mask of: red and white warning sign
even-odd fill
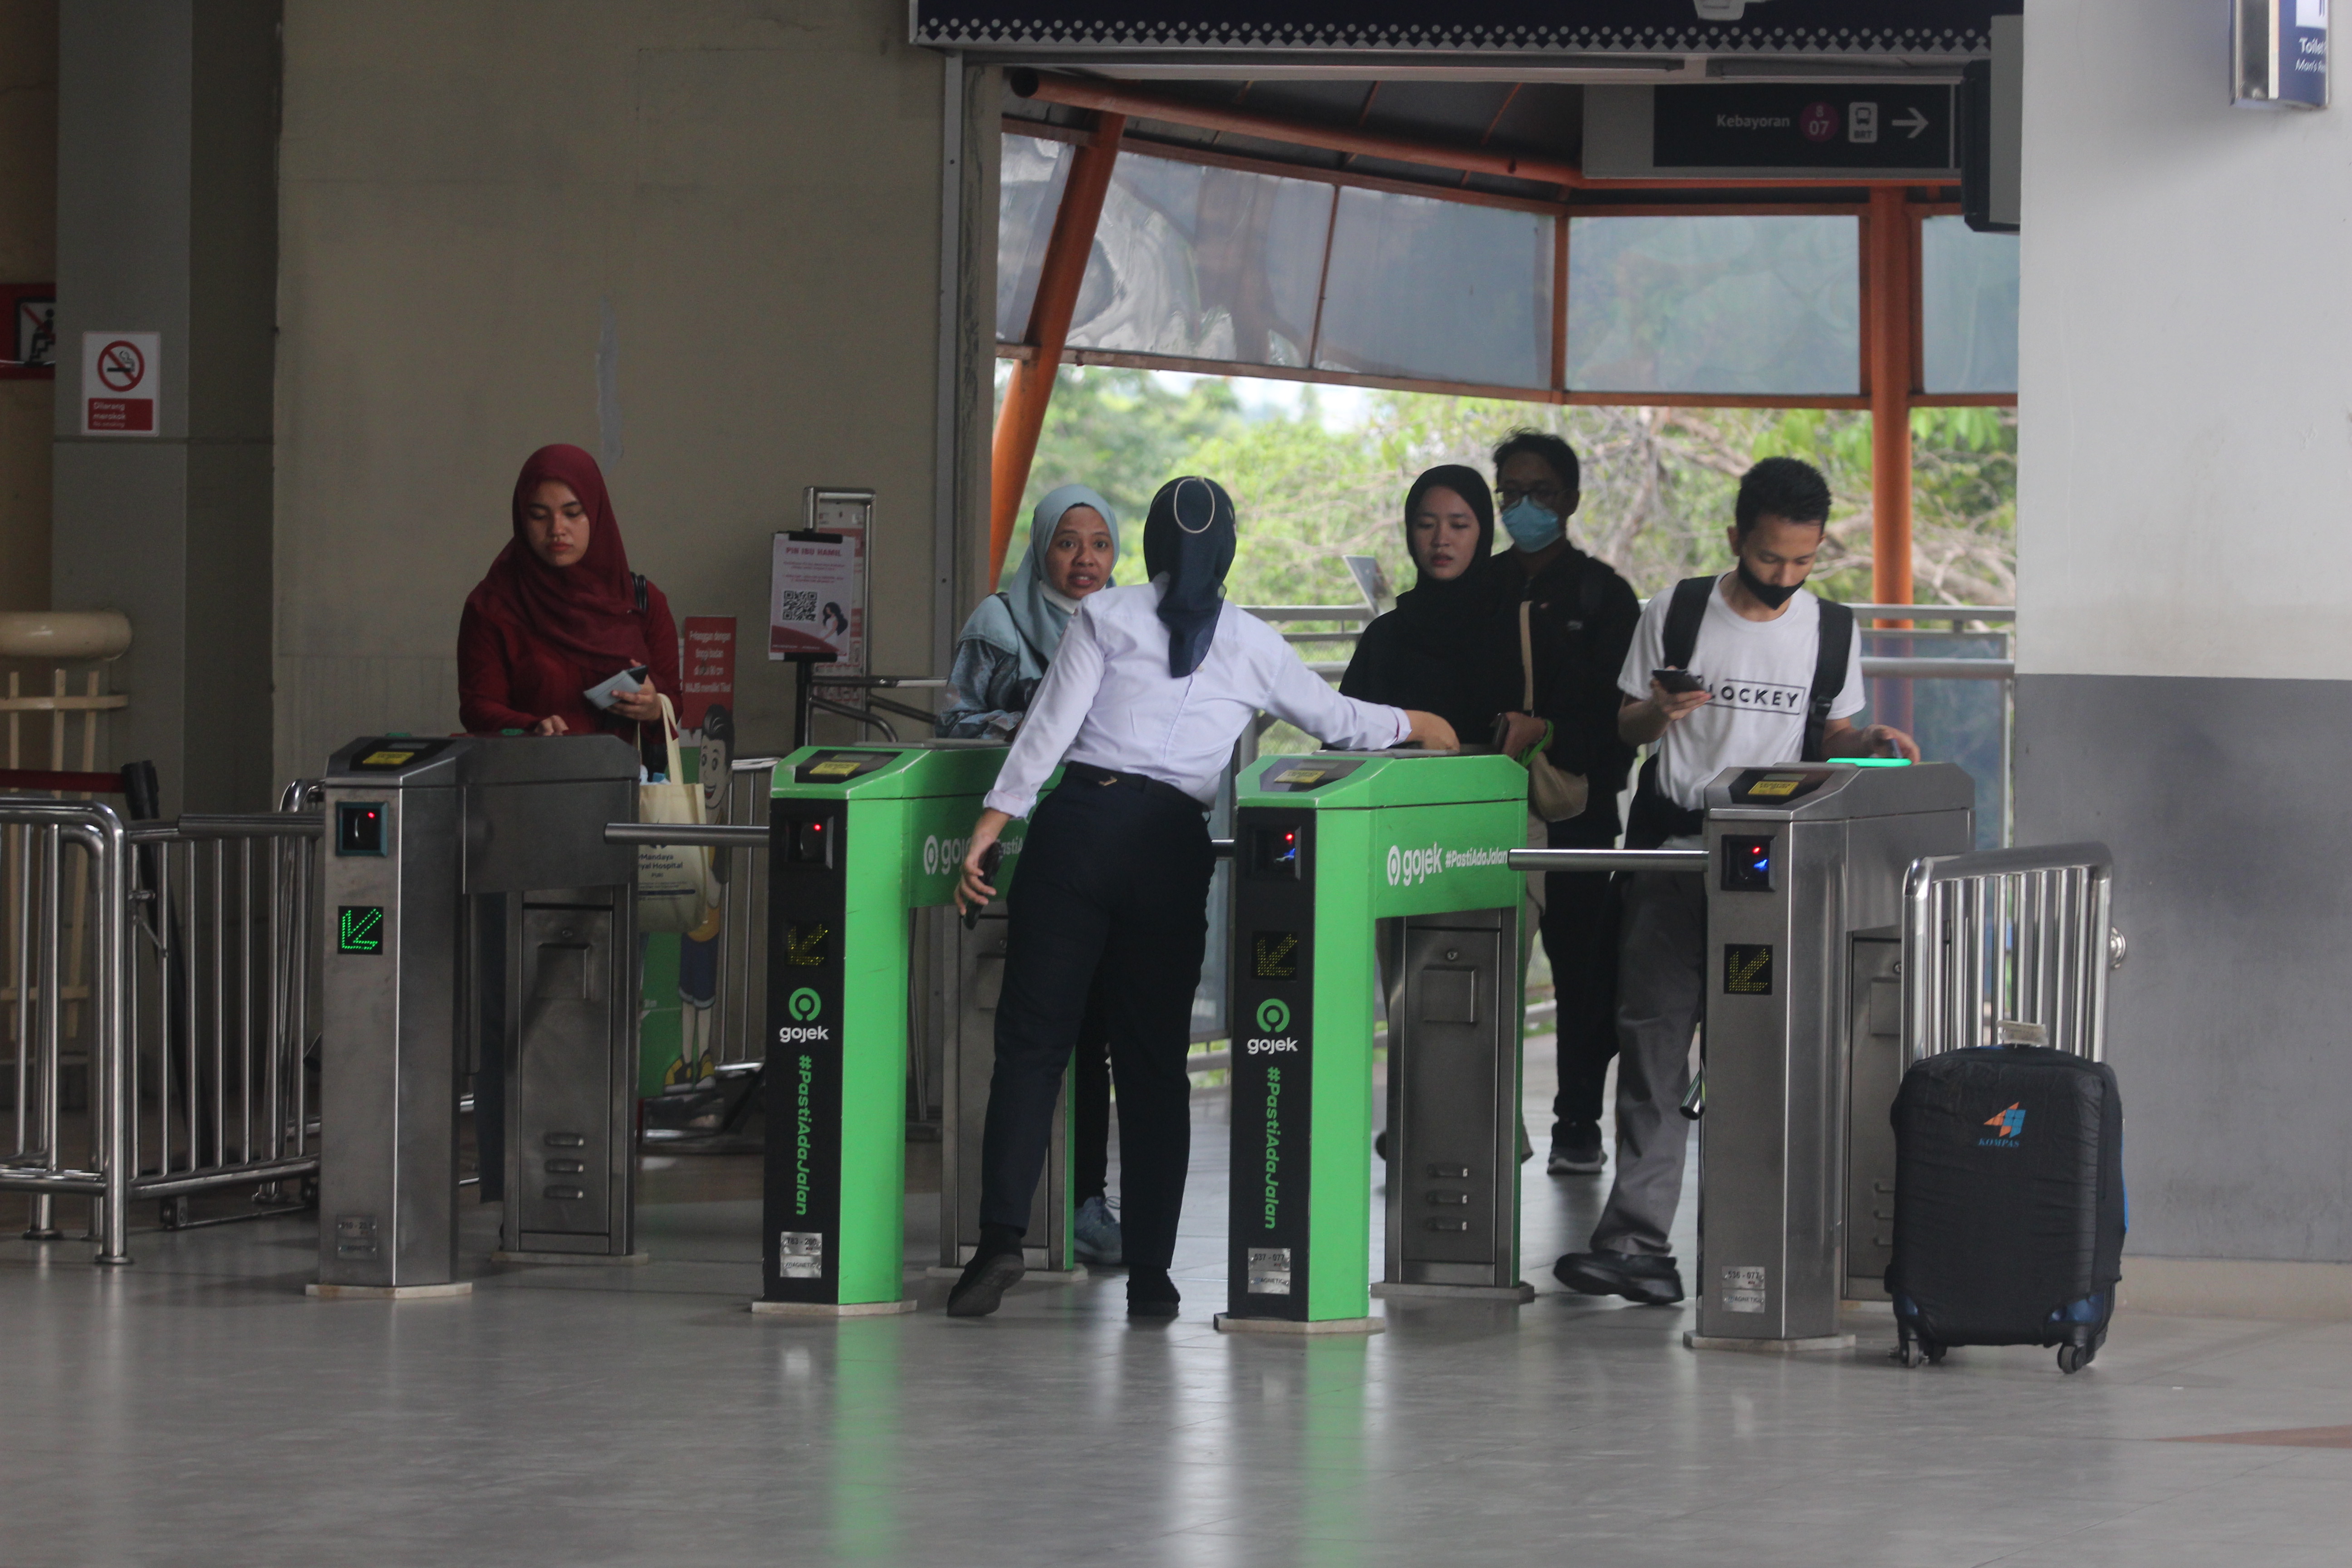
[[[160,426],[160,332],[124,331],[83,333],[81,434],[154,436]]]

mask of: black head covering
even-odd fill
[[[1415,644],[1432,653],[1454,651],[1487,634],[1501,586],[1493,567],[1494,507],[1487,483],[1477,470],[1460,465],[1443,465],[1424,471],[1414,481],[1405,498],[1403,523],[1409,554],[1412,551],[1412,519],[1429,489],[1443,488],[1454,491],[1466,502],[1477,518],[1480,536],[1466,570],[1452,580],[1440,580],[1419,571],[1415,587],[1399,595],[1395,608]]]
[[[1182,477],[1166,483],[1152,499],[1145,526],[1144,554],[1147,575],[1156,581],[1164,574],[1170,579],[1157,613],[1171,632],[1170,666],[1173,678],[1190,677],[1205,658],[1223,605],[1222,586],[1235,552],[1235,518],[1230,497],[1216,481],[1202,477]]]

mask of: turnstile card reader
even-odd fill
[[[483,1065],[520,1078],[506,1097],[509,1117],[534,1142],[509,1173],[508,1243],[564,1252],[629,1251],[634,1167],[629,1113],[635,1047],[633,852],[604,844],[604,824],[635,816],[635,752],[614,737],[512,738],[373,736],[338,751],[322,779],[327,840],[321,879],[323,910],[320,1287],[347,1290],[449,1289],[457,1279],[457,1097],[474,1016],[467,957],[474,894],[506,892],[526,931],[538,903],[557,905],[572,935],[554,938],[521,1002],[522,1024]],[[578,935],[593,921],[601,939]]]
[[[1893,1146],[1886,1121],[1899,1071],[1899,995],[1894,985],[1904,876],[1916,858],[1964,852],[1973,845],[1973,781],[1954,764],[1811,763],[1727,770],[1707,788],[1706,1112],[1701,1123],[1699,1338],[1805,1343],[1834,1340],[1841,1296],[1878,1292],[1873,1273],[1885,1268],[1876,1209],[1891,1209]]]
[[[901,1310],[912,910],[951,904],[969,833],[1006,753],[1005,748],[936,744],[805,747],[777,765],[772,798],[762,1292],[761,1309],[820,1312]],[[1006,837],[998,888],[1013,874],[1023,836],[1018,825]]]
[[[1517,927],[1525,884],[1507,858],[1525,841],[1527,773],[1507,756],[1410,752],[1266,757],[1242,775],[1234,826],[1232,1193],[1228,1328],[1368,1329],[1375,923],[1395,917],[1389,963],[1391,1100],[1388,1268],[1391,1281],[1515,1290],[1518,1281],[1517,1138],[1520,1031]]]

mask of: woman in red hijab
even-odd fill
[[[634,726],[660,720],[656,692],[678,700],[679,651],[674,620],[662,591],[631,573],[601,472],[592,456],[575,446],[544,446],[525,461],[511,500],[513,536],[466,602],[458,637],[460,717],[468,732],[521,730],[533,734],[634,733]],[[585,690],[640,664],[651,669],[645,685],[601,712],[585,699]]]

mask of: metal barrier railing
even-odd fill
[[[711,1055],[719,1065],[765,1060],[766,935],[768,856],[759,853],[730,853],[722,904],[715,1003],[709,1035]],[[736,759],[721,805],[721,825],[758,829],[764,839],[776,757]]]
[[[2106,847],[2093,842],[1928,858],[1914,862],[1905,880],[1902,942],[1905,1063],[1952,1049],[2000,1043],[2040,1043],[2097,1061],[2104,1055],[2108,973],[2125,961],[2125,940],[2112,926],[2112,860]]]
[[[58,1237],[55,1201],[72,1195],[94,1200],[89,1229],[100,1263],[127,1263],[128,1205],[138,1198],[163,1201],[168,1224],[184,1219],[185,1195],[206,1188],[268,1184],[316,1174],[318,1143],[304,1066],[314,1004],[318,816],[307,813],[308,788],[289,789],[285,812],[129,826],[100,804],[0,798],[0,856],[5,858],[6,931],[17,983],[6,994],[15,1148],[0,1163],[0,1189],[31,1194],[29,1237]],[[63,984],[65,933],[79,910],[88,914],[93,959],[86,989]],[[67,1115],[68,1068],[77,1054],[88,1064],[87,1113],[75,1138]]]
[[[132,900],[136,935],[123,977],[132,1027],[123,1086],[127,1102],[123,1158],[131,1197],[163,1199],[167,1227],[187,1224],[186,1196],[214,1187],[274,1184],[317,1174],[318,1131],[309,1077],[309,1046],[317,1038],[315,984],[323,927],[316,900],[323,818],[316,813],[313,785],[289,785],[278,814],[184,815],[173,823],[142,824],[128,830],[137,860]]]
[[[31,1194],[28,1237],[56,1237],[55,1204],[63,1195],[97,1199],[92,1223],[101,1262],[121,1262],[127,1202],[124,1169],[112,1154],[121,1148],[123,1110],[119,1076],[129,1028],[120,979],[128,946],[130,856],[126,830],[117,812],[97,802],[0,798],[0,857],[5,857],[10,976],[7,1040],[11,1054],[14,1147],[0,1162],[0,1190]],[[89,1128],[79,1148],[72,1147],[66,1111],[69,1047],[79,1043],[87,1069]],[[89,985],[68,996],[66,948],[77,909],[87,915],[91,951]]]

